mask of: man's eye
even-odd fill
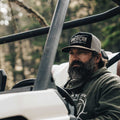
[[[69,54],[73,54],[73,52],[69,52]]]
[[[81,54],[83,52],[79,51],[78,50],[77,54]]]

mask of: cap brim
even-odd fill
[[[71,48],[77,48],[85,50],[92,51],[92,52],[95,51],[95,50],[81,46],[79,45],[80,46],[76,45],[71,45],[73,46],[68,46],[63,48],[62,51],[63,52],[69,52]]]

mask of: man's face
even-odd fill
[[[69,68],[68,72],[71,79],[78,79],[80,80],[87,79],[87,77],[91,76],[95,69],[95,65],[94,58],[92,56],[92,52],[86,50],[82,50],[77,48],[72,48],[69,53]]]
[[[80,61],[84,63],[88,62],[91,58],[92,56],[92,52],[84,50],[83,50],[76,48],[72,48],[69,52],[69,64],[70,64],[74,61]],[[78,65],[73,65],[76,66],[80,66]]]

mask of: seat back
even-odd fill
[[[4,91],[5,89],[7,76],[4,70],[2,69],[0,69],[0,91]]]

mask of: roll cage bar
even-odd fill
[[[12,42],[20,40],[27,38],[38,36],[44,34],[48,34],[46,42],[44,49],[43,55],[41,59],[40,65],[38,71],[37,78],[35,81],[33,90],[43,90],[49,88],[51,76],[51,69],[54,61],[57,48],[59,41],[60,36],[62,29],[68,29],[80,26],[94,23],[108,19],[117,15],[120,13],[120,6],[118,6],[109,10],[105,12],[80,19],[75,20],[66,22],[64,24],[64,21],[67,10],[69,4],[69,0],[58,0],[51,24],[51,26],[49,27],[45,27],[32,30],[26,31],[28,32],[23,32],[6,36],[2,37],[0,37],[0,44],[9,43],[7,42]],[[118,0],[112,0],[119,5],[120,5],[120,1]],[[120,60],[120,52],[117,56],[117,60],[119,58]],[[109,65],[112,64],[111,62]]]
[[[120,14],[120,6],[116,6],[118,7],[115,7],[102,13],[94,15],[87,17],[86,17],[79,19],[74,20],[66,22],[64,22],[63,27],[62,29],[64,30],[77,27],[89,24],[95,23],[106,20],[107,19],[108,19]],[[18,41],[20,40],[29,38],[41,35],[47,34],[50,28],[50,26],[46,26],[48,27],[36,28],[38,29],[29,30],[25,32],[22,32],[6,36],[2,37],[0,37],[0,44],[2,44],[10,42]]]

